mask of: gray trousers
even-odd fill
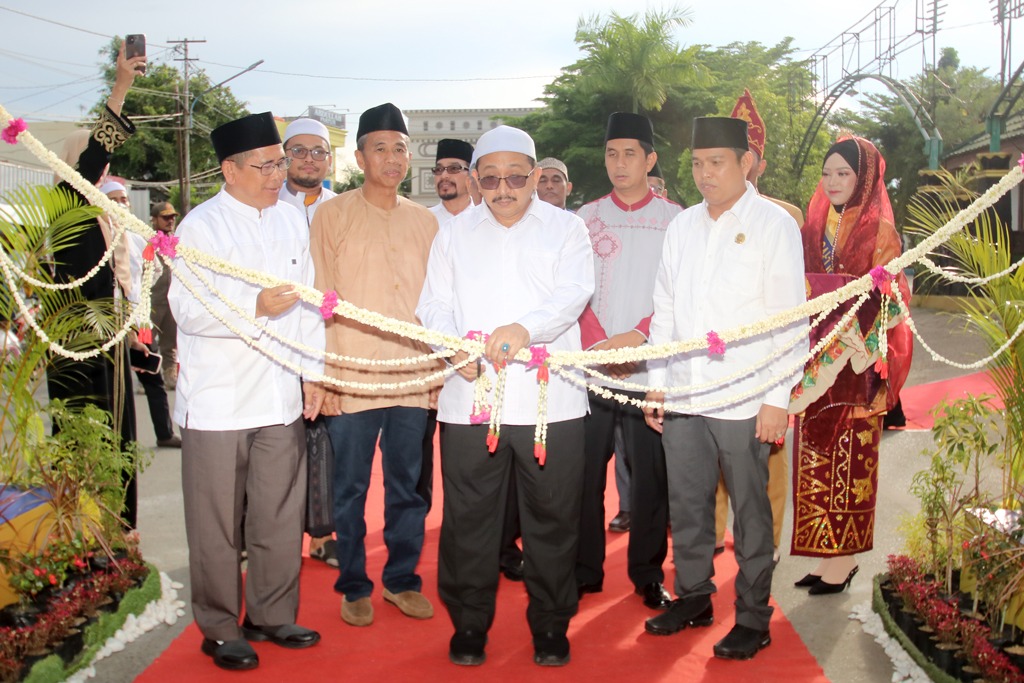
[[[192,605],[196,622],[206,638],[225,641],[242,638],[239,625],[242,609],[241,559],[243,518],[248,562],[245,586],[245,611],[254,625],[273,626],[295,623],[299,601],[299,578],[306,485],[306,449],[303,420],[299,419],[290,424],[234,431],[204,431],[182,428],[182,480],[189,559]]]
[[[740,569],[736,579],[736,623],[759,630],[767,630],[773,609],[768,604],[774,567],[773,556],[774,550],[771,506],[767,494],[769,444],[762,444],[755,437],[756,417],[745,420],[726,420],[694,415],[668,414],[664,422],[663,442],[666,458],[674,562],[676,570],[675,591],[680,598],[714,593],[715,497],[719,474],[724,478],[733,505],[735,554]]]

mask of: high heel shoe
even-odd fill
[[[810,573],[794,583],[794,586],[801,588],[810,587],[816,584],[821,580],[821,576]]]
[[[859,570],[859,566],[855,566],[850,572],[844,581],[839,584],[833,584],[820,580],[809,588],[808,594],[811,595],[834,594],[842,592],[849,586],[853,578]]]

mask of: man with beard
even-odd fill
[[[474,204],[470,191],[470,173],[469,165],[474,149],[470,143],[456,139],[443,139],[438,142],[435,165],[431,170],[435,180],[435,187],[441,202],[430,209],[441,224]]]
[[[285,153],[291,160],[286,180],[279,193],[279,200],[296,207],[305,215],[307,228],[311,224],[317,208],[337,194],[323,185],[332,165],[332,158],[329,132],[323,123],[309,118],[300,118],[292,121],[285,129],[284,144]],[[320,536],[327,528],[313,529],[307,526],[307,530],[316,535],[311,537],[309,548],[310,557],[324,562],[330,566],[337,567],[336,544],[331,534]],[[309,488],[306,495],[312,497],[322,486],[329,490],[331,468],[317,458],[318,449],[311,447],[308,451]],[[320,428],[323,418],[317,417],[315,422],[307,422],[307,429]],[[326,484],[320,483],[326,478]],[[317,442],[314,435],[313,443]]]
[[[322,185],[331,168],[332,158],[329,133],[325,125],[318,121],[307,118],[300,118],[290,122],[285,131],[284,150],[292,162],[288,169],[286,184],[280,190],[280,200],[296,207],[305,214],[307,226],[311,225],[317,207],[324,202],[336,196],[335,192]]]

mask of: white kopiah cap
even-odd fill
[[[322,123],[313,119],[307,118],[300,118],[294,120],[288,124],[283,135],[285,146],[291,138],[297,135],[307,134],[317,136],[324,140],[327,146],[328,151],[330,151],[330,136],[327,127]]]
[[[488,131],[479,138],[475,147],[471,167],[475,168],[478,162],[483,156],[496,152],[514,152],[521,153],[536,161],[536,153],[534,141],[526,132],[513,127],[502,125]]]
[[[117,191],[123,191],[127,193],[126,187],[120,182],[110,180],[101,185],[98,189],[102,194],[108,195],[112,192]]]

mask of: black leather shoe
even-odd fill
[[[590,593],[601,593],[603,590],[603,581],[592,583],[577,584],[578,591],[578,595],[581,599],[583,595]]]
[[[821,576],[810,573],[794,583],[794,586],[802,588],[806,587],[810,587],[817,583],[821,580]]]
[[[559,667],[568,664],[570,660],[570,648],[568,639],[565,634],[547,633],[540,635],[534,635],[533,639],[534,647],[534,662],[541,666]]]
[[[201,647],[201,651],[208,656],[212,657],[215,665],[223,669],[232,671],[249,670],[256,668],[259,663],[258,656],[246,640],[242,639],[221,642],[204,637]]]
[[[455,632],[450,641],[449,652],[449,660],[456,665],[465,666],[479,666],[486,660],[485,647],[487,640],[486,634],[471,630]]]
[[[834,594],[842,592],[849,586],[853,578],[857,574],[859,567],[855,566],[850,572],[845,580],[839,584],[833,584],[820,580],[813,584],[808,591],[808,595],[813,595]]]
[[[613,532],[620,533],[628,532],[630,530],[631,522],[631,512],[619,511],[617,515],[609,522],[608,529]]]
[[[247,616],[243,622],[242,631],[246,639],[259,642],[269,641],[279,646],[291,649],[301,649],[314,646],[322,639],[318,632],[293,624],[289,624],[273,627],[252,625]]]
[[[521,559],[518,563],[501,566],[501,571],[506,578],[512,581],[520,582],[524,580],[524,564]]]
[[[757,630],[737,623],[724,638],[714,645],[713,652],[716,657],[725,659],[744,660],[751,659],[760,650],[768,646],[771,642],[769,630]]]
[[[672,603],[672,598],[661,582],[652,582],[635,589],[636,594],[643,596],[643,604],[650,609],[661,610],[665,610],[669,609]]]
[[[666,612],[645,621],[645,630],[649,633],[656,635],[672,635],[688,627],[703,627],[710,626],[713,622],[713,607],[710,596],[696,596],[688,598],[673,600]]]
[[[721,545],[716,545],[713,552],[714,555],[718,555],[725,552],[725,547],[724,543]]]

